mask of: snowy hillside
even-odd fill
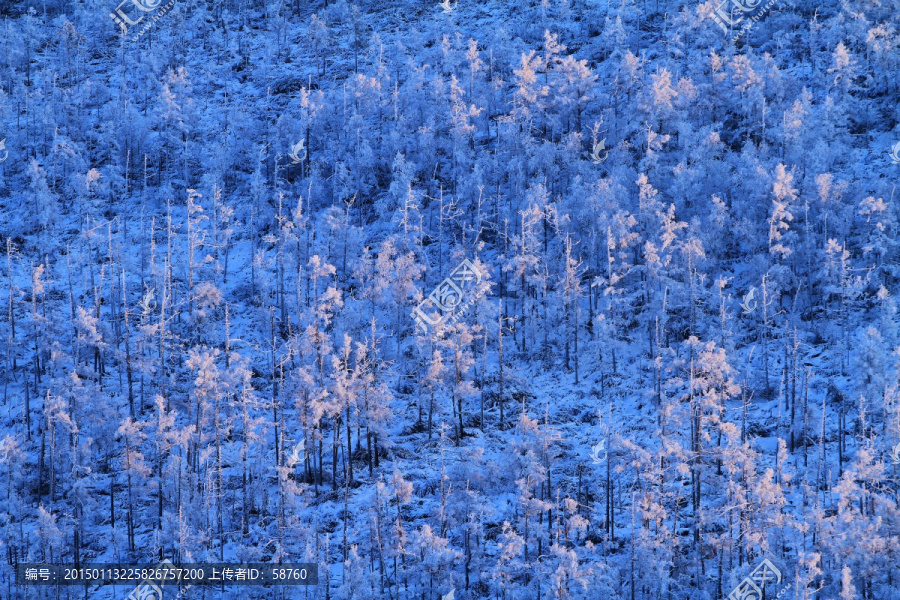
[[[335,2],[325,0],[0,0],[0,551],[0,600],[125,598],[133,587],[14,585],[18,563],[309,562],[320,568],[316,586],[166,588],[165,599],[477,600],[623,599],[632,600],[900,600],[900,199],[900,2],[589,0]]]

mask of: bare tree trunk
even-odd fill
[[[127,296],[125,278],[125,271],[123,267],[121,274],[122,301],[123,313],[125,325],[125,333],[126,367],[126,372],[129,407],[131,419],[135,419],[133,384],[133,372],[130,349],[130,332],[127,302]]]
[[[348,466],[346,475],[348,483],[353,480],[352,448],[351,437],[351,418],[349,402],[346,411],[346,422],[347,444],[347,460]]]
[[[279,443],[280,433],[278,414],[278,387],[276,379],[275,345],[274,322],[274,307],[270,307],[270,337],[271,369],[271,389],[272,387],[271,397],[273,412],[274,441],[275,461],[277,467],[281,467],[281,459]]]
[[[336,415],[333,429],[332,446],[332,490],[337,491],[337,466],[338,452],[339,438],[340,420],[339,415]]]
[[[505,426],[505,419],[504,410],[505,406],[504,395],[504,375],[503,366],[504,362],[503,353],[503,309],[501,305],[498,315],[498,368],[499,390],[498,396],[500,412],[500,429],[503,430]],[[502,304],[502,297],[500,303]]]

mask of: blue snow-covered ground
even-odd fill
[[[897,599],[898,512],[897,237],[897,5],[776,3],[736,44],[710,19],[713,2],[348,3],[247,2],[175,3],[137,42],[120,38],[106,2],[7,0],[0,8],[0,340],[4,400],[0,412],[0,598],[123,598],[132,588],[36,588],[12,585],[13,564],[24,561],[156,563],[160,556],[182,562],[316,562],[321,583],[309,588],[190,588],[183,598],[539,598],[717,599],[726,597],[765,558],[783,575],[765,593],[795,598]],[[419,335],[410,311],[465,257],[486,273],[483,294],[450,331]],[[119,5],[134,20],[141,10]]]

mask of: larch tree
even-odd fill
[[[151,471],[140,448],[147,436],[143,431],[148,424],[127,417],[119,427],[117,433],[122,442],[123,447],[120,459],[122,470],[125,476],[127,489],[127,522],[128,549],[133,552],[135,548],[136,508],[135,487],[141,486]]]

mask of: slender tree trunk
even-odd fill
[[[348,481],[347,486],[353,479],[352,445],[351,440],[351,421],[349,402],[346,411],[346,422],[347,444],[347,461],[348,465],[346,477]]]
[[[125,330],[124,335],[125,339],[126,361],[126,371],[129,407],[131,419],[135,419],[133,384],[133,372],[130,348],[130,332],[125,279],[125,271],[123,267],[121,276],[122,298],[122,303],[125,326]]]

